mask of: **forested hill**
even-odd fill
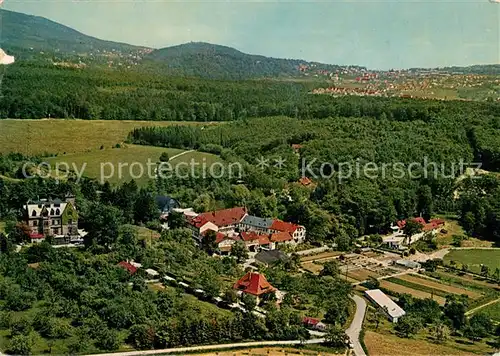
[[[2,23],[2,30],[1,35],[2,47],[10,50],[15,55],[28,50],[53,52],[58,53],[66,53],[87,54],[94,51],[107,52],[117,51],[122,53],[137,52],[144,48],[127,44],[101,40],[81,33],[71,28],[42,17],[4,10],[0,10],[0,16]]]
[[[325,70],[331,72],[338,70],[340,66],[308,62],[296,59],[281,59],[243,53],[233,48],[224,46],[201,42],[192,42],[184,44],[156,50],[145,57],[146,61],[145,65],[163,65],[164,69],[172,74],[221,79],[238,79],[264,77],[295,76],[299,74],[299,65],[313,67],[318,70]]]

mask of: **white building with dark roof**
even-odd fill
[[[365,294],[370,301],[377,305],[380,309],[384,311],[390,321],[394,323],[397,323],[399,319],[407,313],[390,298],[383,292],[379,289],[375,289],[373,290],[369,290],[365,291]]]
[[[25,217],[25,221],[31,231],[31,237],[32,241],[39,241],[43,240],[45,236],[57,236],[74,237],[79,236],[78,227],[78,214],[73,196],[68,196],[64,201],[59,199],[42,199],[35,201],[28,201],[24,207]]]

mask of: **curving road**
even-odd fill
[[[353,345],[353,351],[356,356],[366,356],[359,339],[360,333],[362,329],[362,325],[364,320],[366,308],[366,303],[364,299],[359,296],[355,295],[351,297],[356,303],[356,310],[354,318],[346,333],[350,339]]]

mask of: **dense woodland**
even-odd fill
[[[243,120],[220,126],[203,128],[175,126],[163,128],[143,128],[134,130],[130,135],[130,140],[136,143],[170,147],[198,149],[219,154],[228,161],[239,161],[246,165],[245,187],[234,185],[243,196],[238,202],[245,203],[264,216],[280,216],[306,225],[312,240],[341,242],[340,246],[350,246],[354,238],[361,235],[387,232],[391,223],[398,219],[422,215],[429,219],[433,213],[454,213],[465,214],[464,207],[468,206],[466,193],[457,197],[456,189],[461,189],[461,179],[472,162],[483,163],[487,169],[494,169],[496,144],[492,126],[497,122],[499,113],[495,104],[472,107],[457,103],[412,102],[406,108],[397,100],[387,102],[387,109],[406,114],[390,120],[386,117],[368,117],[358,118],[346,117],[317,120],[299,120],[292,118],[272,118]],[[479,196],[477,189],[473,195],[487,212],[478,215],[473,228],[468,229],[469,233],[499,242],[495,199],[487,194]],[[187,182],[158,182],[160,186],[172,189],[174,184],[191,184],[190,188],[201,194],[196,200],[206,197],[205,209],[210,209],[230,194],[211,189]],[[377,164],[376,176],[356,175],[345,177],[346,166],[355,168],[357,163],[362,166],[371,162]],[[271,165],[263,170],[257,167],[259,156],[272,160],[281,157],[286,159],[286,166],[280,170]],[[304,172],[318,185],[307,188],[295,184]],[[394,164],[401,164],[406,168],[417,165],[401,174]],[[255,205],[253,194],[261,194],[261,207]],[[422,119],[409,118],[407,112],[419,112]],[[292,149],[291,144],[301,144],[298,154]],[[325,162],[331,164],[326,171],[320,165]],[[359,99],[361,106],[371,102]],[[304,169],[304,161],[311,169]],[[492,203],[483,205],[490,198]],[[380,168],[387,164],[385,172]]]

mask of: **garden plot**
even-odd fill
[[[440,296],[432,295],[432,293],[425,292],[398,284],[390,282],[386,280],[380,281],[380,286],[385,289],[399,294],[409,294],[417,298],[423,299],[427,298],[431,298],[437,301],[441,305],[445,305],[445,298]]]

